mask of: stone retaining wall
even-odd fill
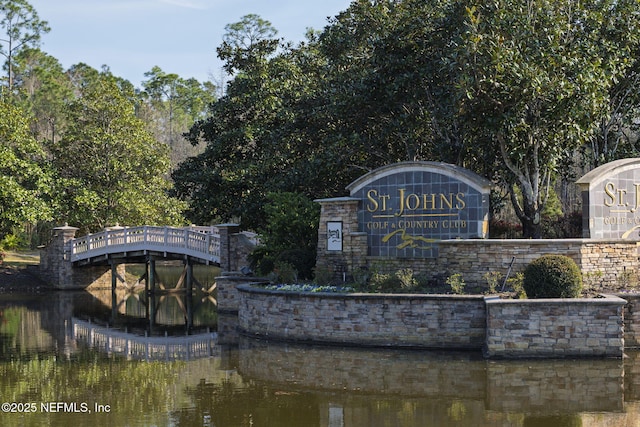
[[[485,310],[483,296],[455,296],[372,294],[344,294],[271,291],[245,285],[237,286],[240,296],[238,319],[240,329],[248,334],[276,339],[325,343],[352,344],[367,346],[411,347],[450,349],[481,349],[485,338]]]
[[[390,273],[407,268],[413,269],[414,274],[420,273],[436,283],[442,283],[453,274],[460,273],[466,284],[477,286],[487,286],[486,273],[500,273],[503,279],[509,271],[511,277],[524,270],[529,263],[545,254],[558,254],[568,256],[576,262],[588,283],[597,290],[599,284],[607,284],[622,288],[632,288],[639,284],[640,260],[638,256],[638,242],[634,241],[583,239],[481,239],[477,240],[448,240],[439,242],[439,257],[432,259],[402,259],[367,257],[368,267]]]
[[[545,254],[555,254],[566,255],[575,261],[586,278],[597,278],[602,283],[616,284],[623,287],[637,283],[637,272],[640,267],[640,261],[638,257],[638,242],[630,241],[595,239],[491,239],[487,240],[452,240],[440,242],[440,249],[436,270],[447,277],[454,273],[461,273],[466,283],[482,284],[486,282],[484,275],[488,272],[498,272],[505,276],[513,259],[512,274],[522,271],[532,261]]]
[[[240,299],[237,287],[240,285],[251,283],[252,284],[266,284],[268,281],[248,277],[238,272],[228,272],[216,278],[217,296],[217,308],[218,312],[229,313],[237,313]]]
[[[640,294],[619,294],[617,295],[627,301],[627,303],[624,308],[624,322],[625,348],[636,349],[640,348]]]
[[[624,299],[613,296],[585,299],[539,299],[511,300],[479,296],[394,294],[341,294],[273,291],[241,284],[237,288],[239,295],[238,321],[241,332],[249,335],[281,340],[363,346],[406,347],[441,349],[484,349],[485,356],[491,358],[504,358],[623,357],[625,332],[633,343],[637,342],[633,326],[624,327]]]
[[[624,350],[623,308],[627,301],[614,296],[605,296],[601,298],[555,299],[524,299],[520,300],[486,299],[487,323],[485,355],[489,357],[518,358],[523,357],[622,357]]]

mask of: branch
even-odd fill
[[[533,190],[531,186],[531,183],[523,173],[511,160],[508,155],[506,145],[503,137],[499,134],[498,139],[500,147],[501,154],[504,162],[508,169],[516,176],[522,187],[528,194],[522,196],[530,198],[533,194]]]

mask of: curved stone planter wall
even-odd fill
[[[237,286],[240,298],[238,312],[239,327],[245,333],[256,336],[287,340],[372,346],[410,347],[450,349],[481,349],[485,340],[485,305],[483,296],[445,296],[406,294],[345,294],[272,291],[246,285]]]
[[[624,324],[624,307],[628,302],[615,296],[587,299],[544,299],[506,300],[495,297],[442,295],[392,294],[343,294],[273,291],[241,284],[237,288],[239,297],[238,322],[240,330],[245,334],[266,338],[306,342],[369,346],[483,350],[486,357],[499,358],[623,357],[626,330],[631,342],[636,343],[634,328]]]

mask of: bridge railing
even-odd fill
[[[148,226],[140,226],[138,227],[116,227],[75,239],[71,243],[71,261],[74,262],[116,252],[126,252],[142,250],[153,250],[176,253],[193,256],[212,262],[220,262],[220,235],[217,227],[187,227],[183,228]]]

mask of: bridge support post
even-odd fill
[[[149,256],[147,263],[147,276],[146,285],[147,289],[146,289],[148,293],[155,294],[156,277],[155,260],[153,257]]]
[[[118,277],[117,264],[112,260],[110,260],[111,272],[111,287],[112,309],[112,323],[115,323],[117,319],[117,292],[116,294],[117,282]]]
[[[193,325],[193,264],[187,256],[185,268],[186,270],[185,278],[186,282],[186,298],[187,323],[187,332],[189,332]]]

